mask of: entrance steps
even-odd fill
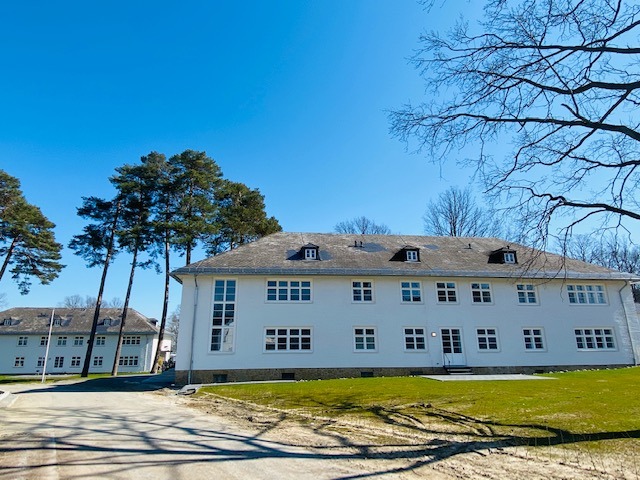
[[[455,366],[451,365],[449,366],[445,366],[444,368],[448,375],[472,375],[473,373],[472,368],[467,366]]]

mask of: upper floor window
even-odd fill
[[[311,302],[311,281],[305,280],[267,280],[267,301],[274,302]]]
[[[403,303],[421,303],[421,282],[408,282],[401,282],[401,294]]]
[[[455,282],[436,282],[436,286],[437,298],[438,303],[457,303],[457,291]]]
[[[46,346],[48,342],[48,337],[46,336],[41,336],[40,341],[40,346]]]
[[[518,298],[518,304],[537,304],[537,294],[535,285],[531,284],[517,284],[516,287]]]
[[[17,346],[27,346],[28,341],[28,337],[26,336],[20,336],[18,337]]]
[[[75,338],[74,336],[74,346],[82,346],[84,341],[84,337],[80,336],[76,336]]]
[[[373,285],[372,281],[364,280],[353,280],[352,283],[352,298],[354,302],[373,302]]]
[[[571,284],[567,286],[569,302],[572,304],[606,304],[605,290],[603,285],[587,284]]]
[[[491,287],[489,283],[471,283],[472,299],[473,303],[492,303],[491,292]]]
[[[57,340],[57,345],[60,346],[66,346],[67,344],[67,337],[65,336],[59,336]]]
[[[123,336],[122,344],[125,345],[140,345],[141,343],[141,336]]]
[[[96,336],[95,339],[95,345],[98,346],[104,346],[106,343],[106,336]]]

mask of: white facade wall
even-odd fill
[[[41,345],[41,338],[48,334],[12,334],[10,335],[0,335],[0,374],[20,375],[25,374],[41,374],[44,368],[38,366],[38,358],[45,356],[46,346]],[[79,374],[82,370],[87,349],[88,334],[57,333],[54,326],[46,367],[46,374]],[[157,338],[153,335],[126,334],[141,337],[140,345],[122,345],[121,357],[138,357],[138,366],[131,366],[119,365],[119,372],[133,372],[150,371],[153,359],[154,347],[157,343]],[[105,336],[105,345],[94,345],[89,373],[110,373],[113,367],[118,335],[98,335]],[[20,367],[14,366],[16,357],[25,357],[24,366]],[[62,367],[55,367],[55,357],[64,357]],[[27,346],[18,345],[18,338],[27,336]],[[74,346],[74,337],[83,337],[82,346]],[[102,366],[94,366],[92,360],[97,357],[102,357]],[[80,357],[80,366],[72,366],[72,357]],[[66,345],[58,345],[59,337],[67,337]]]
[[[207,370],[314,368],[441,367],[445,361],[442,345],[442,328],[461,329],[463,354],[450,363],[479,367],[520,366],[607,365],[636,364],[638,357],[638,324],[630,289],[625,281],[544,281],[536,286],[538,303],[533,305],[518,303],[515,283],[537,283],[527,280],[473,278],[315,276],[311,277],[243,276],[217,277],[200,275],[196,277],[184,276],[176,371]],[[237,281],[236,300],[235,345],[232,353],[210,352],[214,279],[233,279]],[[312,352],[265,351],[265,331],[266,327],[308,327],[312,329]],[[266,279],[310,280],[312,284],[312,302],[267,302],[266,297]],[[574,328],[600,328],[613,328],[616,348],[610,350],[578,350]],[[565,283],[580,283],[606,285],[606,305],[570,304]],[[376,351],[354,351],[354,327],[376,327]],[[426,329],[427,350],[405,351],[404,327],[421,327]],[[372,303],[352,302],[352,280],[373,281],[374,299]],[[422,302],[407,304],[401,302],[400,281],[421,281]],[[441,304],[437,302],[436,281],[454,281],[457,287],[457,304]],[[479,350],[476,332],[479,327],[497,329],[498,350]],[[523,328],[543,328],[544,350],[527,350],[524,345]],[[493,302],[487,304],[472,303],[471,282],[490,283]]]

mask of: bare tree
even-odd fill
[[[566,233],[579,223],[589,219],[597,222],[598,228],[615,228],[630,220],[640,220],[637,190],[640,180],[640,118],[636,114],[640,98],[640,47],[637,42],[640,26],[640,3],[621,0],[488,0],[478,31],[462,20],[445,35],[430,33],[420,38],[421,45],[413,60],[430,90],[428,99],[416,105],[408,105],[391,114],[392,131],[407,142],[417,141],[417,150],[425,149],[437,162],[458,153],[461,148],[472,147],[475,153],[461,163],[475,167],[487,190],[498,195],[521,213],[534,239],[546,243],[559,226]],[[501,150],[506,145],[512,145],[512,152]]]
[[[500,223],[494,212],[477,206],[469,188],[461,189],[452,187],[439,195],[437,200],[428,203],[426,212],[423,217],[425,232],[430,235],[445,236],[466,236],[477,237],[500,236],[501,232]]]
[[[384,224],[378,224],[364,216],[360,216],[352,219],[340,222],[334,227],[335,232],[339,233],[354,234],[376,234],[387,235],[391,233],[390,228]]]

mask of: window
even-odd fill
[[[45,361],[44,362],[44,357],[38,357],[37,364],[37,368],[40,368],[44,367]]]
[[[305,254],[305,260],[316,260],[317,258],[317,250],[314,248],[307,248],[304,250]]]
[[[409,262],[418,262],[418,251],[416,250],[406,250],[406,261]]]
[[[77,356],[73,356],[71,360],[71,367],[80,367],[81,357]]]
[[[504,258],[504,263],[508,263],[512,264],[516,263],[515,253],[511,252],[505,252],[504,255],[503,260]]]
[[[102,366],[103,364],[103,357],[101,356],[94,356],[93,359],[93,366],[95,367]]]
[[[67,338],[66,336],[62,336],[57,338],[57,345],[60,346],[66,346],[67,342]]]
[[[421,303],[421,282],[401,282],[401,294],[403,303]]]
[[[40,346],[47,346],[48,342],[48,337],[46,336],[41,336],[40,342]]]
[[[437,299],[438,303],[457,303],[456,282],[436,282]]]
[[[535,285],[531,284],[517,284],[516,287],[518,298],[518,304],[537,304],[537,294]]]
[[[373,302],[373,290],[371,281],[362,281],[358,280],[356,281],[352,281],[352,298],[354,302]]]
[[[495,328],[478,328],[477,332],[478,350],[498,350],[498,345],[497,332]]]
[[[119,366],[138,366],[139,357],[137,356],[121,356],[119,359]]]
[[[472,299],[473,303],[491,303],[491,288],[489,283],[471,283]]]
[[[27,336],[20,336],[18,337],[17,346],[27,346],[28,338]]]
[[[24,367],[24,365],[25,357],[19,356],[17,357],[15,357],[14,363],[14,367],[19,368]]]
[[[59,318],[54,318],[53,325],[56,326],[61,326],[62,322],[62,319],[58,317]]]
[[[54,368],[62,368],[64,364],[64,357],[60,356],[56,356],[54,360]]]
[[[525,349],[528,350],[544,350],[543,332],[542,328],[524,328],[523,333]]]
[[[600,285],[584,284],[576,284],[572,285],[567,285],[568,296],[570,304],[606,304],[604,286]]]
[[[210,352],[216,352],[227,353],[232,352],[234,347],[235,319],[236,280],[215,280],[214,287],[214,299],[210,347]]]
[[[405,347],[405,351],[422,351],[426,350],[426,341],[425,330],[424,328],[406,327],[404,330]]]
[[[311,351],[312,347],[311,336],[311,328],[269,328],[265,329],[265,351]]]
[[[355,327],[354,330],[354,345],[355,351],[376,351],[376,329],[373,327]]]
[[[104,346],[106,343],[106,336],[96,336],[95,341],[95,345],[98,346]]]
[[[123,336],[122,344],[125,345],[140,345],[141,343],[141,336]]]
[[[578,350],[614,350],[615,348],[613,329],[609,328],[585,328],[583,329],[575,329],[575,335]]]
[[[267,280],[267,301],[280,302],[311,302],[311,281],[289,280]]]
[[[84,337],[80,336],[76,336],[75,338],[74,336],[74,341],[73,345],[76,346],[82,346],[84,342]]]

